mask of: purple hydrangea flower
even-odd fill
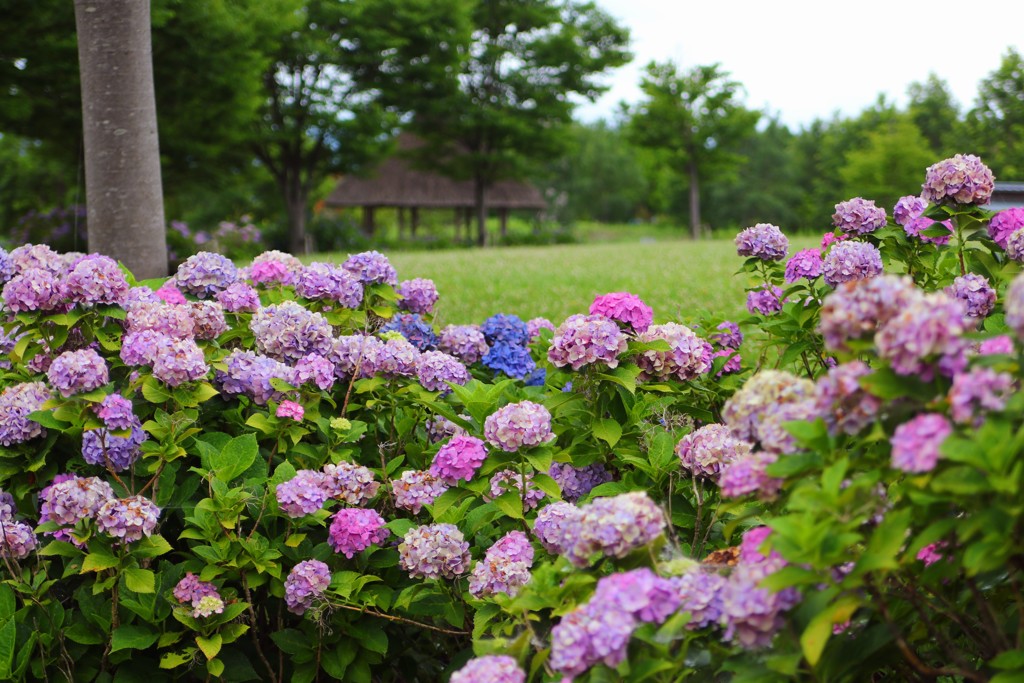
[[[123,273],[114,259],[94,253],[84,258],[69,272],[65,281],[66,293],[72,301],[82,304],[113,304],[121,302],[129,290],[129,285]]]
[[[307,310],[295,301],[287,300],[282,303],[268,306],[261,309],[254,314],[250,323],[250,328],[255,336],[255,346],[258,351],[278,360],[294,362],[311,353],[316,353],[326,356],[331,352],[334,343],[331,325],[321,314]]]
[[[949,393],[949,399],[953,421],[962,424],[972,424],[976,427],[982,425],[984,413],[1004,410],[1008,399],[1014,391],[1014,380],[1011,375],[984,367],[976,367],[967,372],[959,373],[954,376],[952,387]]]
[[[132,402],[116,392],[104,398],[98,407],[94,406],[94,410],[108,429],[117,430],[131,429],[138,421],[134,414]]]
[[[758,289],[748,292],[746,304],[748,311],[752,314],[758,314],[766,316],[772,315],[782,310],[783,303],[782,299],[783,291],[780,287],[766,283]]]
[[[722,619],[725,624],[724,639],[749,649],[764,648],[770,645],[775,635],[784,625],[783,613],[796,605],[800,595],[792,588],[776,592],[759,586],[766,576],[774,572],[775,568],[770,563],[746,564],[741,562],[733,571],[721,592],[722,610]]]
[[[0,248],[0,285],[4,284],[12,278],[13,278],[16,272],[15,265],[6,249]]]
[[[611,609],[631,616],[639,622],[652,623],[662,623],[677,610],[681,602],[677,591],[672,581],[656,575],[651,569],[645,567],[630,571],[617,573],[601,578],[591,599],[591,603],[596,603],[606,609]]]
[[[651,326],[637,338],[642,342],[666,341],[670,347],[669,351],[644,350],[635,361],[642,371],[639,376],[640,381],[675,379],[681,381],[687,381],[695,378],[711,369],[712,348],[710,344],[696,335],[691,329],[673,322]]]
[[[580,567],[587,566],[595,553],[613,557],[622,558],[635,549],[646,545],[661,535],[667,523],[663,511],[642,490],[611,497],[597,498],[583,507],[579,522],[568,530],[568,557],[573,564]]]
[[[323,391],[330,391],[336,380],[334,363],[319,354],[313,353],[300,358],[294,367],[292,374],[293,384],[297,386],[312,384]]]
[[[362,508],[341,508],[334,516],[330,527],[328,542],[336,553],[341,553],[350,559],[357,553],[361,552],[372,545],[383,543],[391,533],[385,526],[385,521],[375,510]]]
[[[222,392],[228,395],[244,394],[250,397],[257,405],[264,405],[270,401],[281,401],[284,395],[272,386],[271,379],[278,379],[289,383],[294,379],[292,369],[277,360],[248,351],[236,349],[225,359],[226,371],[217,371],[217,380]]]
[[[1024,227],[1024,207],[1012,207],[996,213],[989,222],[987,230],[990,237],[1001,247],[1006,249],[1008,238],[1014,233]]]
[[[797,252],[787,263],[785,269],[785,282],[794,283],[801,279],[813,280],[822,275],[823,267],[821,248],[809,248]]]
[[[206,298],[224,290],[238,279],[237,269],[233,262],[223,255],[212,252],[200,252],[186,259],[179,267],[174,277],[174,282],[177,287],[184,292],[200,298]]]
[[[45,431],[40,424],[27,418],[29,414],[42,409],[42,404],[52,397],[50,389],[43,382],[26,382],[5,387],[0,394],[0,444],[6,447],[25,442],[43,435]]]
[[[468,569],[470,561],[469,544],[465,542],[462,532],[453,524],[433,524],[414,527],[407,532],[398,548],[400,566],[413,578],[437,579],[442,577],[450,579],[465,573]]]
[[[527,347],[500,342],[495,342],[481,360],[482,365],[489,369],[515,379],[524,379],[535,370],[536,365]]]
[[[1024,274],[1015,277],[1008,288],[1006,292],[1004,304],[1006,324],[1017,334],[1018,339],[1024,338]]]
[[[248,269],[248,277],[253,283],[266,285],[275,284],[292,284],[299,271],[303,268],[303,264],[294,256],[277,250],[268,250],[255,257]]]
[[[554,333],[555,329],[555,325],[549,320],[542,317],[537,317],[527,321],[527,327],[529,334],[529,341],[532,342],[539,338],[541,329],[547,329]]]
[[[845,433],[851,435],[857,434],[873,421],[881,408],[881,400],[864,390],[860,384],[860,379],[871,374],[871,369],[865,362],[858,360],[832,367],[826,375],[819,378],[815,387],[816,413],[824,418],[831,434]]]
[[[141,423],[137,417],[132,416],[132,421],[129,426],[130,434],[126,436],[119,436],[104,428],[86,430],[83,435],[82,450],[83,459],[88,464],[111,468],[115,471],[122,471],[129,468],[138,458],[141,452],[140,447],[149,437],[143,430]]]
[[[472,659],[451,675],[450,683],[524,683],[527,675],[512,657],[503,655],[486,655]]]
[[[0,558],[19,560],[28,557],[35,549],[37,545],[37,540],[32,526],[23,522],[8,519],[0,520]]]
[[[891,439],[892,449],[892,467],[905,472],[926,472],[934,469],[940,456],[939,447],[952,432],[952,426],[944,416],[934,413],[923,413],[897,427]]]
[[[836,351],[848,350],[845,342],[872,335],[891,318],[922,296],[910,278],[905,276],[883,275],[867,280],[857,280],[841,285],[824,299],[820,315],[819,332],[823,335],[826,348]]]
[[[377,357],[377,372],[389,377],[409,377],[415,375],[421,353],[415,346],[399,334],[391,338],[387,338],[380,350]]]
[[[844,234],[863,235],[873,232],[885,226],[887,221],[885,209],[877,206],[874,201],[857,197],[835,205],[835,212],[832,217],[834,226]]]
[[[515,491],[527,510],[535,509],[539,503],[546,495],[533,481],[533,474],[528,472],[524,475],[514,469],[504,469],[495,473],[490,480],[490,498],[496,498],[507,492]],[[523,491],[525,479],[525,494]]]
[[[927,206],[927,202],[919,196],[910,195],[899,199],[894,209],[894,218],[896,223],[903,227],[907,235],[921,239],[922,241],[942,245],[948,244],[950,235],[934,236],[935,237],[920,235],[925,230],[937,223],[923,215]],[[943,221],[940,225],[944,225],[951,233],[953,229],[951,221]]]
[[[224,310],[220,303],[212,301],[190,302],[187,309],[193,321],[195,338],[199,340],[213,340],[229,329],[224,316]]]
[[[670,579],[680,601],[679,610],[691,614],[686,627],[691,630],[699,629],[719,621],[722,613],[722,592],[727,580],[719,574],[707,571],[700,565],[696,565],[680,576]]]
[[[112,489],[108,483],[96,477],[81,478],[73,475],[63,479],[59,474],[55,481],[40,493],[40,505],[41,521],[53,521],[64,526],[72,526],[81,520],[95,517],[102,506],[109,500],[116,500]]]
[[[485,558],[474,567],[469,582],[470,593],[475,597],[488,596],[503,593],[514,596],[529,580],[534,555],[533,550],[525,534],[520,531],[513,531],[508,533],[486,551]]]
[[[441,478],[428,471],[409,470],[403,473],[399,478],[392,481],[392,489],[396,507],[410,511],[414,514],[418,514],[424,505],[430,505],[442,494],[449,489]]]
[[[721,471],[719,482],[722,498],[735,498],[742,497],[755,493],[761,498],[770,498],[777,493],[781,485],[781,480],[770,477],[766,471],[767,467],[778,460],[777,454],[763,451],[755,451],[738,458],[727,464]]]
[[[767,261],[778,261],[784,259],[788,252],[789,243],[787,238],[776,225],[765,223],[759,223],[740,232],[735,239],[738,256],[752,257]]]
[[[797,377],[787,372],[772,370],[763,370],[749,379],[744,386],[727,401],[722,412],[724,422],[739,438],[752,442],[758,440],[758,427],[768,414],[775,406],[801,401],[811,397],[814,391],[814,385],[810,380]]]
[[[897,202],[893,210],[893,217],[895,222],[899,225],[904,227],[914,219],[920,217],[924,212],[928,206],[928,202],[919,196],[913,195],[909,195],[900,198]]]
[[[174,286],[173,281],[170,280],[163,283],[154,293],[160,301],[167,304],[180,305],[187,303],[185,296]]]
[[[375,497],[380,485],[370,469],[344,460],[335,464],[324,465],[324,477],[322,485],[329,498],[341,500],[351,505],[362,505],[367,503]]]
[[[1006,335],[1001,335],[985,340],[979,345],[978,350],[979,355],[1009,355],[1014,353],[1014,348],[1012,339]]]
[[[398,332],[418,350],[422,352],[436,348],[439,342],[438,338],[432,327],[417,314],[405,313],[398,314],[380,328],[380,333]]]
[[[965,321],[965,305],[942,291],[923,295],[888,320],[878,331],[875,340],[879,356],[889,361],[894,371],[902,375],[930,374],[932,362],[955,356],[963,350],[962,335],[970,329],[970,324]]]
[[[65,298],[65,290],[61,283],[54,274],[46,270],[35,268],[31,268],[20,272],[3,285],[2,294],[4,307],[14,313],[37,311],[48,311],[56,309],[62,304]]]
[[[996,300],[996,294],[995,290],[984,276],[973,273],[969,273],[963,276],[959,276],[955,278],[952,285],[945,290],[948,294],[964,303],[968,316],[974,318],[983,318],[988,316],[994,308]],[[1020,234],[1024,239],[1024,231]]]
[[[9,258],[17,275],[32,269],[39,269],[44,270],[55,276],[62,276],[65,272],[67,265],[61,255],[45,244],[25,244],[12,250],[9,254]]]
[[[763,449],[777,454],[793,454],[797,449],[796,439],[785,427],[786,422],[797,421],[813,421],[819,417],[816,401],[812,398],[770,406],[766,410],[758,427],[758,439]]]
[[[99,354],[92,349],[87,348],[77,351],[68,351],[61,354],[55,359],[47,372],[47,378],[52,386],[56,389],[65,397],[80,393],[88,392],[103,386],[109,381],[109,373],[107,364]]]
[[[922,215],[911,220],[904,226],[904,230],[907,235],[919,239],[923,242],[939,245],[947,245],[950,241],[951,235],[954,230],[952,222],[948,220],[939,222]],[[922,233],[927,230],[935,226],[943,226],[946,230],[945,234],[935,235],[926,235]]]
[[[720,357],[726,357],[728,358],[715,377],[720,377],[724,374],[731,374],[739,372],[742,368],[742,358],[734,349],[722,349],[712,353],[712,361]]]
[[[193,339],[172,339],[165,345],[161,346],[160,350],[152,364],[153,376],[171,387],[175,387],[189,381],[195,381],[206,377],[209,372],[209,368],[206,364],[204,355]]]
[[[431,443],[437,443],[451,436],[459,434],[466,434],[466,430],[460,426],[440,415],[436,415],[426,422],[427,435]],[[463,415],[461,417],[466,420],[471,419],[467,416]]]
[[[331,582],[331,573],[327,564],[318,560],[306,560],[293,567],[284,583],[286,604],[289,611],[295,614],[301,615],[311,608],[316,600],[323,596]]]
[[[366,335],[340,336],[335,340],[328,358],[334,363],[336,376],[340,379],[349,379],[355,375],[359,378],[366,378],[371,377],[377,372],[379,359],[383,351],[383,342],[375,337]]]
[[[626,351],[628,342],[616,322],[603,315],[577,315],[569,316],[556,330],[548,352],[548,359],[558,367],[571,366],[574,371],[586,365],[601,363],[610,368],[616,368],[619,362],[617,357]],[[645,331],[649,326],[649,320],[642,326]]]
[[[444,352],[456,357],[468,365],[478,362],[489,349],[483,334],[477,326],[467,325],[449,325],[441,331],[439,349]]]
[[[977,156],[958,154],[953,157],[936,163],[927,169],[925,182],[922,187],[922,198],[929,202],[937,204],[983,205],[988,203],[994,189],[994,177],[991,171]]]
[[[729,321],[724,321],[715,328],[721,331],[710,335],[709,339],[714,343],[725,349],[739,350],[743,342],[743,335],[737,323]]]
[[[431,312],[439,297],[435,284],[432,280],[420,278],[402,281],[398,286],[397,291],[400,297],[398,304],[399,308],[416,314],[426,315]]]
[[[552,463],[549,474],[559,486],[564,499],[570,502],[574,502],[586,495],[594,488],[599,485],[614,480],[612,475],[601,463],[596,463],[580,468],[575,467],[569,463],[556,463]]]
[[[865,242],[849,241],[835,244],[824,259],[823,264],[824,279],[827,284],[834,287],[841,283],[874,277],[883,273],[883,267],[879,250],[873,245]]]
[[[1019,263],[1024,263],[1024,227],[1014,232],[1007,238],[1005,247],[1007,255],[1013,260]]]
[[[416,362],[416,373],[421,386],[430,391],[440,391],[445,394],[451,390],[447,383],[465,385],[470,379],[469,373],[465,366],[455,357],[439,351],[427,351],[419,356]]]
[[[329,496],[324,487],[324,474],[318,471],[304,469],[298,471],[293,478],[276,486],[276,496],[280,509],[290,517],[296,518],[315,513],[322,508]]]
[[[126,310],[137,304],[143,303],[152,304],[160,304],[162,301],[153,289],[143,286],[137,286],[129,288],[123,299],[118,303]]]
[[[386,257],[378,251],[368,251],[352,255],[343,263],[342,267],[354,275],[364,284],[385,283],[383,284],[398,285],[397,273]]]
[[[283,400],[277,407],[275,413],[276,417],[281,418],[288,418],[301,423],[304,416],[305,410],[302,405],[289,400]]]
[[[233,313],[246,312],[254,312],[259,309],[261,304],[257,291],[243,282],[237,281],[228,286],[225,290],[218,292],[215,296],[217,302],[221,304],[225,311]]]
[[[355,309],[362,303],[364,291],[362,282],[346,269],[322,262],[314,262],[300,270],[294,282],[296,294],[307,299],[332,301],[346,308]]]
[[[223,613],[224,602],[217,589],[212,583],[200,581],[193,573],[189,572],[178,583],[172,592],[176,600],[183,605],[191,606],[191,616],[196,619],[208,617],[214,614]]]
[[[487,452],[483,441],[475,437],[464,435],[456,435],[451,438],[448,443],[441,447],[435,456],[430,468],[430,473],[451,485],[455,485],[461,480],[470,481],[487,457]]]
[[[715,480],[724,466],[736,459],[751,452],[752,446],[747,442],[734,436],[727,426],[719,424],[708,424],[683,437],[676,445],[675,452],[679,458],[682,468],[696,477],[700,476]]]
[[[653,321],[653,310],[636,295],[625,292],[617,292],[599,296],[595,298],[588,311],[591,315],[603,316],[627,327],[636,333],[644,332]]]
[[[539,404],[528,401],[523,401],[504,406],[486,418],[484,428],[484,434],[489,443],[507,452],[514,452],[524,447],[534,447],[551,441],[555,436],[551,429],[551,416],[547,409]]]
[[[150,537],[154,531],[160,514],[160,509],[151,501],[141,496],[137,495],[121,499],[112,498],[105,501],[96,513],[97,528],[100,532],[120,539],[126,544],[140,540],[143,536]]]
[[[516,315],[498,313],[485,320],[481,328],[487,342],[492,345],[500,343],[521,346],[528,345],[530,336],[529,327]]]
[[[140,302],[130,305],[127,310],[126,323],[126,328],[129,333],[136,333],[150,330],[174,338],[182,339],[193,337],[195,333],[195,322],[189,306],[172,304]]]
[[[563,502],[554,502],[542,508],[538,513],[534,524],[533,533],[549,553],[556,554],[566,554],[571,547],[573,537],[583,515],[582,510],[571,503]]]

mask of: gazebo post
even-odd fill
[[[404,207],[397,207],[398,223],[398,240],[401,241],[405,230],[405,211]]]
[[[454,238],[456,243],[460,242],[461,234],[461,224],[462,212],[461,207],[456,206],[453,210]]]
[[[500,228],[500,234],[502,239],[506,238],[507,236],[508,219],[509,211],[507,207],[503,207],[499,210]]]
[[[375,206],[363,206],[363,215],[362,228],[365,235],[369,237],[373,236],[375,230],[374,213]]]
[[[410,208],[411,218],[410,227],[411,233],[411,237],[415,239],[419,223],[419,206],[414,206]]]

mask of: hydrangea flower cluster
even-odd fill
[[[530,580],[530,570],[534,557],[534,551],[526,535],[521,531],[511,531],[501,538],[486,551],[484,559],[475,566],[470,577],[469,586],[470,593],[477,598],[503,593],[513,596]]]
[[[311,514],[321,509],[329,497],[324,485],[324,473],[317,471],[305,469],[298,471],[292,479],[281,483],[276,486],[276,496],[280,509],[290,517],[296,518]]]
[[[37,548],[37,540],[32,526],[24,522],[14,520],[9,513],[0,517],[0,558],[16,560],[25,559]]]
[[[973,273],[969,273],[955,278],[952,285],[946,289],[947,293],[962,302],[966,308],[966,315],[973,318],[985,318],[991,313],[995,306],[996,300],[996,294],[995,290],[984,276]]]
[[[911,279],[905,276],[882,275],[868,280],[858,280],[840,285],[824,299],[820,314],[819,332],[823,335],[826,348],[835,351],[847,350],[846,341],[859,339],[875,333],[877,329],[920,297],[921,293],[914,285]]]
[[[931,471],[936,465],[940,456],[939,447],[952,432],[952,427],[945,417],[936,413],[923,413],[900,425],[895,430],[891,439],[892,449],[892,467],[910,473]]]
[[[63,526],[73,526],[83,519],[94,519],[103,504],[114,497],[114,492],[108,483],[96,477],[83,478],[71,475],[58,475],[54,482],[40,493],[40,521],[52,521]]]
[[[295,614],[302,615],[313,606],[314,602],[323,596],[331,582],[331,573],[327,564],[318,560],[305,560],[293,567],[284,583],[286,605],[289,611]]]
[[[835,287],[841,283],[874,277],[884,272],[880,252],[875,246],[866,242],[848,241],[835,244],[830,250],[823,261],[823,272],[824,280],[828,285]]]
[[[466,434],[466,430],[462,427],[440,415],[434,415],[426,424],[427,435],[431,443],[437,443],[449,437],[459,434]],[[463,414],[462,418],[467,420],[471,419]]]
[[[417,314],[425,315],[431,312],[439,297],[435,283],[430,279],[416,278],[415,279],[402,281],[396,290],[400,297],[398,304],[398,308]]]
[[[978,354],[983,356],[986,355],[1011,355],[1014,351],[1014,347],[1012,339],[1009,336],[1003,335],[984,340],[978,347]]]
[[[953,420],[960,424],[972,424],[976,427],[982,424],[985,413],[1004,410],[1008,399],[1014,391],[1014,381],[1011,375],[984,367],[977,367],[965,372],[956,374],[948,396]]]
[[[380,486],[380,482],[376,481],[373,473],[369,468],[350,462],[342,461],[335,464],[326,464],[323,469],[324,475],[323,486],[329,498],[343,501],[350,505],[362,505],[367,503],[375,497]]]
[[[0,394],[0,444],[6,447],[25,442],[43,435],[46,431],[40,424],[28,418],[30,413],[40,410],[44,402],[51,398],[51,390],[43,382],[25,382],[5,387]]]
[[[666,341],[670,347],[670,351],[660,351],[650,350],[642,352],[635,361],[642,371],[639,377],[643,382],[652,379],[664,380],[673,379],[681,381],[687,381],[707,372],[711,367],[712,348],[710,344],[696,335],[690,328],[680,324],[671,322],[664,324],[651,326],[638,337],[641,342]]]
[[[451,390],[447,383],[465,385],[470,379],[469,373],[465,366],[456,358],[440,351],[427,351],[420,355],[416,362],[416,373],[421,386],[430,391],[439,391],[445,394]]]
[[[206,364],[203,352],[198,347],[193,339],[170,339],[166,337],[162,340],[158,340],[157,347],[149,352],[152,365],[153,376],[172,387],[178,386],[185,382],[198,380],[205,377],[209,372],[209,368]]]
[[[4,307],[14,313],[54,310],[61,306],[65,297],[65,291],[63,285],[54,274],[46,270],[35,268],[31,268],[20,272],[4,284],[2,292]]]
[[[446,444],[441,447],[435,456],[430,468],[430,473],[450,485],[455,485],[461,480],[470,481],[487,457],[487,453],[483,440],[467,435],[455,435]]]
[[[832,217],[834,226],[844,234],[861,235],[871,233],[885,226],[887,221],[885,209],[877,206],[874,201],[857,197],[850,200],[835,204],[835,212]]]
[[[518,346],[524,346],[529,343],[530,332],[528,326],[516,315],[498,313],[485,320],[481,326],[481,330],[489,344],[508,344]]]
[[[174,598],[182,605],[187,605],[192,608],[191,613],[194,618],[204,618],[216,613],[223,613],[224,602],[217,589],[212,583],[201,581],[193,572],[188,572],[178,583],[172,591]]]
[[[1009,237],[1016,232],[1024,227],[1024,207],[1013,207],[1001,211],[995,214],[989,222],[987,229],[989,235],[1001,248],[1006,249]]]
[[[601,363],[610,368],[616,368],[619,362],[617,357],[627,350],[627,339],[614,320],[599,314],[585,315],[576,314],[569,317],[556,329],[548,353],[548,359],[557,367],[571,366],[574,371],[586,365]],[[649,326],[650,320],[643,327],[644,331]]]
[[[808,248],[797,252],[786,264],[784,278],[787,283],[794,283],[801,279],[813,280],[821,276],[823,269],[822,253],[820,248]]]
[[[893,210],[893,217],[896,224],[905,227],[913,220],[921,216],[928,206],[928,202],[918,195],[908,195],[900,198],[897,202]]]
[[[365,285],[380,283],[394,285],[398,285],[397,273],[386,256],[377,251],[369,251],[350,255],[342,265],[344,269],[355,275],[357,279]]]
[[[727,426],[720,424],[708,424],[684,436],[676,445],[675,452],[679,458],[682,468],[695,477],[705,477],[715,481],[723,467],[734,460],[751,452],[752,446],[747,442],[735,436]]]
[[[904,228],[906,234],[924,241],[939,245],[949,244],[950,235],[928,236],[920,233],[936,224],[933,220],[923,215],[928,205],[926,201],[919,196],[909,195],[898,200],[893,213],[895,222]],[[953,229],[952,223],[948,220],[940,223],[951,233]]]
[[[534,371],[536,366],[528,348],[524,346],[504,343],[495,343],[481,359],[481,363],[486,367],[494,371],[515,379],[524,379]]]
[[[875,341],[879,356],[889,361],[893,370],[900,375],[930,374],[933,369],[931,363],[935,361],[955,361],[965,348],[960,336],[971,328],[965,320],[963,303],[943,292],[935,292],[922,295],[887,321],[876,334]]]
[[[748,292],[746,304],[747,310],[752,314],[758,314],[766,316],[772,315],[782,310],[783,303],[782,299],[783,291],[780,287],[766,283],[759,288]]]
[[[224,290],[238,279],[237,269],[233,262],[223,255],[212,252],[200,252],[188,258],[179,267],[174,278],[174,284],[185,293],[201,298],[213,296],[218,292]]]
[[[1006,249],[1007,255],[1013,260],[1019,263],[1024,263],[1024,227],[1014,232],[1007,238]]]
[[[277,250],[270,250],[262,253],[254,259],[248,270],[248,278],[255,284],[267,285],[274,284],[292,284],[296,276],[303,267],[302,263],[294,256]]]
[[[259,292],[243,282],[239,281],[230,285],[225,289],[219,292],[215,296],[216,301],[222,305],[225,311],[232,313],[249,312],[254,312],[260,308]]]
[[[333,386],[336,380],[334,363],[319,354],[312,353],[298,360],[292,371],[292,377],[291,382],[296,386],[314,385],[322,391],[329,391]]]
[[[881,400],[864,390],[860,384],[860,379],[871,374],[873,370],[865,363],[859,359],[833,367],[818,379],[815,388],[816,413],[824,419],[831,435],[842,433],[853,435],[857,434],[873,421],[881,408]]]
[[[589,312],[592,316],[603,316],[623,325],[635,333],[644,332],[653,321],[653,310],[640,297],[624,291],[597,296],[590,305]]]
[[[1011,283],[1006,292],[1004,304],[1006,324],[1017,334],[1018,338],[1024,338],[1024,276],[1018,275]]]
[[[512,657],[504,655],[486,655],[469,660],[462,668],[451,674],[450,683],[525,683],[526,674]]]
[[[326,263],[314,262],[302,268],[295,279],[294,285],[296,294],[309,300],[324,300],[334,302],[345,308],[358,308],[363,298],[363,284],[353,275],[343,268]]]
[[[412,313],[396,314],[392,319],[380,328],[380,333],[398,332],[420,352],[428,351],[437,347],[439,340],[432,327],[417,314]]]
[[[321,314],[309,311],[296,301],[288,300],[279,304],[275,304],[262,308],[254,314],[250,322],[250,328],[255,336],[255,346],[258,351],[278,360],[294,362],[311,353],[327,356],[333,350],[333,338],[331,325]]]
[[[47,372],[47,378],[51,385],[65,397],[94,390],[106,384],[109,380],[109,372],[107,364],[95,350],[88,348],[77,351],[67,351],[56,357]]]
[[[738,324],[730,321],[724,321],[715,328],[720,331],[713,334],[709,337],[711,341],[725,349],[739,350],[743,342],[743,336]]]
[[[438,348],[442,351],[456,357],[464,363],[471,364],[480,361],[487,352],[489,348],[483,334],[477,326],[469,325],[448,325],[441,332]]]
[[[646,545],[661,535],[667,523],[664,513],[645,492],[637,491],[610,497],[597,498],[583,507],[577,523],[568,528],[565,539],[566,545],[560,550],[578,567],[589,566],[592,555],[599,554],[606,556],[622,558],[635,549]]]
[[[551,441],[555,436],[551,429],[551,414],[544,406],[530,401],[522,401],[504,406],[486,418],[484,426],[485,437],[490,444],[507,452],[515,452],[524,447],[531,448]]]
[[[122,471],[130,467],[138,458],[140,454],[140,446],[148,439],[148,435],[142,430],[141,422],[133,415],[127,427],[118,427],[117,430],[130,429],[130,435],[120,437],[107,428],[102,428],[87,430],[83,433],[82,456],[86,463],[103,467],[108,467],[116,471]]]
[[[400,477],[392,481],[392,489],[396,507],[418,514],[424,505],[430,505],[442,494],[448,490],[448,485],[438,476],[428,471],[409,470],[402,473]]]
[[[922,188],[922,198],[931,203],[940,204],[983,205],[988,203],[994,189],[994,177],[990,169],[975,155],[958,154],[953,157],[939,162],[926,169],[926,178]]]
[[[334,516],[329,531],[328,542],[336,553],[341,553],[350,559],[357,553],[361,552],[372,545],[383,543],[391,533],[385,526],[385,520],[375,510],[364,508],[341,508]]]
[[[224,309],[219,303],[211,301],[190,302],[188,310],[194,325],[194,335],[197,340],[214,340],[228,329],[224,314]]]
[[[495,473],[490,480],[490,497],[496,498],[507,492],[516,491],[525,508],[529,510],[535,509],[539,503],[546,495],[533,481],[533,473],[524,474],[512,469],[504,469]]]
[[[114,259],[97,254],[92,254],[80,260],[68,274],[64,283],[65,291],[70,300],[79,304],[119,304],[127,294],[129,286],[124,274]]]
[[[768,414],[775,406],[805,400],[813,395],[814,385],[810,380],[797,377],[787,372],[775,370],[763,370],[752,377],[726,402],[722,412],[724,422],[738,438],[753,442],[758,440],[758,427]]]
[[[403,377],[409,377],[415,375],[420,357],[420,350],[397,332],[387,332],[383,334],[385,340],[377,356],[376,369],[377,373],[382,374],[390,378]]]
[[[366,335],[350,335],[338,337],[335,341],[328,357],[334,364],[336,376],[340,379],[347,379],[356,375],[360,378],[372,377],[377,371],[380,357],[383,351],[383,343],[375,337]]]
[[[725,626],[724,638],[749,649],[769,647],[776,633],[784,626],[783,613],[795,606],[799,600],[799,594],[793,587],[776,592],[761,586],[763,579],[784,567],[784,561],[774,552],[767,556],[755,549],[765,537],[759,528],[747,532],[741,550],[740,560],[721,589],[720,597],[722,614],[721,619]],[[754,536],[753,543],[747,542],[747,536]]]
[[[774,453],[763,451],[755,451],[737,458],[723,468],[719,478],[720,491],[723,498],[737,498],[756,493],[760,498],[769,499],[777,493],[782,484],[782,480],[771,477],[767,474],[767,467],[778,460],[778,456]]]
[[[570,536],[578,526],[583,513],[581,509],[570,503],[558,501],[546,506],[538,512],[533,528],[533,532],[544,548],[551,554],[564,554],[571,545]]]
[[[167,281],[157,289],[154,293],[159,300],[165,303],[178,305],[187,303],[185,296],[174,285],[172,281]]]
[[[400,566],[413,578],[454,578],[466,572],[470,562],[469,544],[465,542],[462,532],[453,524],[433,524],[414,527],[407,532],[398,548]]]
[[[527,321],[527,327],[529,335],[529,341],[532,342],[536,340],[540,335],[540,330],[545,329],[550,330],[552,333],[556,330],[554,324],[548,319],[541,317],[537,317]]]
[[[279,361],[253,352],[235,349],[225,360],[226,370],[217,372],[216,378],[222,392],[229,395],[243,394],[251,398],[258,405],[264,405],[270,401],[280,401],[284,396],[271,385],[271,379],[277,379],[290,383],[294,380],[292,369]]]
[[[559,486],[565,501],[574,502],[586,495],[594,488],[599,485],[613,480],[613,475],[600,462],[578,468],[569,463],[557,463],[552,463],[549,474]]]
[[[767,261],[778,261],[784,259],[788,252],[789,244],[788,239],[776,225],[765,223],[759,223],[740,232],[735,239],[738,256],[751,257]]]
[[[761,447],[767,451],[778,454],[791,454],[797,450],[796,439],[785,427],[786,422],[797,421],[815,421],[819,416],[816,402],[812,397],[798,401],[769,406],[763,415],[762,421],[758,427],[758,436]]]
[[[130,305],[127,310],[126,321],[126,328],[129,333],[138,333],[146,331],[152,331],[174,339],[183,339],[193,337],[195,333],[195,321],[189,307],[185,305],[168,304],[161,301],[156,303],[146,302],[141,302]]]
[[[13,266],[15,275],[23,273],[31,269],[40,269],[48,272],[56,276],[62,275],[65,271],[67,265],[63,257],[45,244],[25,244],[12,250],[9,254],[9,260]]]
[[[99,531],[113,537],[121,539],[123,543],[131,543],[139,540],[144,536],[149,537],[154,532],[161,510],[151,501],[138,494],[123,499],[109,498],[94,514]]]

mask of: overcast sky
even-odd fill
[[[605,78],[610,90],[594,104],[580,105],[576,117],[585,121],[614,117],[619,101],[633,103],[640,99],[639,83],[644,64],[671,59],[683,67],[720,62],[747,90],[746,106],[778,113],[784,123],[798,128],[819,117],[828,119],[835,111],[852,116],[873,103],[880,92],[904,105],[907,86],[933,72],[946,81],[963,108],[971,106],[976,96],[978,81],[997,68],[1009,45],[1024,52],[1024,0],[884,0],[839,1],[835,0],[597,0],[597,4],[630,28],[634,61]]]

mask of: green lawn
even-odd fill
[[[440,293],[436,321],[441,325],[449,323],[479,323],[494,312],[514,313],[525,319],[543,315],[556,323],[574,313],[585,312],[595,295],[624,290],[638,295],[654,308],[656,321],[685,320],[695,317],[703,309],[724,317],[744,314],[746,276],[736,274],[742,262],[731,239],[701,241],[665,241],[645,243],[586,244],[538,247],[519,247],[417,252],[398,252],[388,255],[402,279],[421,277],[433,279]],[[341,261],[345,254],[328,254],[313,259]]]

